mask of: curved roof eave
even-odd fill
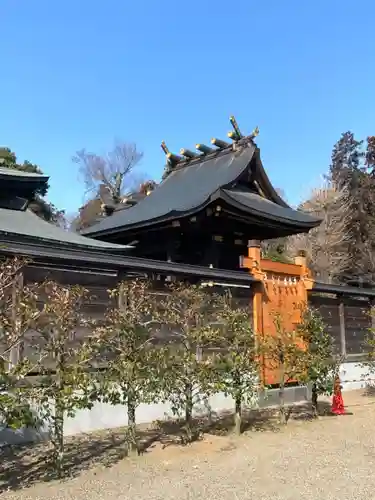
[[[260,156],[260,151],[258,147],[254,153],[256,168],[255,177],[260,185],[260,187],[266,196],[268,198],[276,204],[286,208],[291,208],[281,197],[277,192],[273,186],[265,170]]]
[[[282,207],[269,200],[267,200],[254,193],[227,189],[222,189],[220,192],[220,197],[229,204],[240,210],[259,216],[264,219],[267,219],[287,225],[303,229],[311,229],[320,225],[321,220],[303,212],[293,209],[287,205]]]
[[[127,231],[139,229],[152,225],[160,224],[180,218],[193,215],[209,206],[213,202],[222,200],[231,205],[237,209],[259,217],[264,220],[270,220],[290,227],[299,228],[303,231],[312,229],[320,224],[321,220],[287,206],[282,207],[271,201],[265,199],[254,193],[235,192],[225,188],[219,188],[201,204],[188,211],[181,211],[173,210],[162,216],[126,226]],[[236,195],[250,195],[252,199],[246,199],[241,202]]]

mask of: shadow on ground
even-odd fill
[[[0,468],[0,494],[5,491],[21,489],[40,482],[47,482],[57,479],[51,464],[51,446],[47,443],[32,445],[10,446],[0,450],[1,461]],[[126,457],[125,440],[119,432],[106,432],[90,434],[67,439],[65,449],[64,478],[71,478],[96,465],[110,466]],[[142,437],[148,439],[148,432],[144,432]]]
[[[367,384],[363,392],[363,396],[366,397],[375,397],[375,386],[372,384]]]
[[[51,447],[46,443],[33,445],[11,446],[0,449],[0,494],[5,491],[22,489],[36,483],[53,481],[57,478],[50,465]],[[94,466],[99,465],[107,467],[113,465],[126,457],[124,428],[107,431],[82,435],[67,439],[65,449],[65,478],[71,478]],[[182,423],[175,420],[156,422],[152,428],[140,429],[139,433],[140,445],[140,454],[149,453],[157,444],[163,448],[174,445],[183,445],[187,444],[185,427]],[[233,431],[233,412],[223,412],[204,418],[197,418],[194,422],[193,440],[199,440],[206,434],[212,434],[220,436],[230,435]],[[278,432],[280,428],[277,410],[263,409],[244,412],[242,432]],[[287,408],[287,420],[312,420],[311,407],[307,404]],[[319,414],[323,416],[330,416],[330,404],[322,402],[319,407]]]

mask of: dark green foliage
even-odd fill
[[[300,332],[287,329],[285,324],[283,315],[275,312],[272,318],[275,328],[275,334],[268,335],[264,335],[260,342],[259,350],[262,354],[266,369],[275,371],[278,376],[279,400],[279,418],[281,424],[286,425],[287,421],[287,415],[285,401],[285,392],[286,384],[292,381],[303,381],[307,368],[307,361],[306,352],[302,345]]]
[[[363,141],[356,140],[352,132],[345,132],[334,147],[329,173],[329,177],[338,187],[346,189],[349,205],[349,216],[347,220],[347,230],[348,252],[349,256],[347,269],[342,273],[341,280],[346,281],[351,280],[375,283],[375,261],[372,257],[375,249],[375,181],[373,173],[374,167],[374,141],[372,137],[367,138],[366,145],[363,149]]]
[[[36,353],[39,359],[37,369],[42,376],[39,384],[30,388],[31,398],[37,403],[39,417],[49,425],[50,436],[53,447],[53,465],[59,477],[63,475],[64,455],[64,422],[66,417],[73,417],[78,409],[91,409],[94,401],[90,398],[91,376],[89,370],[92,352],[78,344],[71,343],[75,333],[80,327],[88,328],[91,323],[82,314],[81,309],[86,297],[86,290],[78,286],[63,286],[53,282],[47,282],[40,291],[47,297],[37,323],[37,329],[41,336],[41,343],[36,345]],[[55,374],[45,363],[53,359],[55,366]]]
[[[24,286],[22,279],[22,270],[29,263],[24,258],[5,259],[0,265],[0,426],[5,427],[17,428],[34,423],[34,418],[29,406],[27,392],[20,384],[32,367],[30,362],[26,359],[22,359],[23,346],[26,333],[35,328],[35,323],[39,316],[39,311],[35,292],[32,286]]]
[[[37,420],[30,407],[27,397],[27,392],[17,387],[17,381],[25,376],[28,370],[27,363],[19,363],[9,369],[5,369],[2,358],[2,367],[0,371],[0,429],[5,428],[18,429],[25,426],[36,426]]]
[[[262,241],[262,245],[261,249],[262,251],[262,258],[277,262],[286,263],[292,263],[292,259],[288,256],[287,251],[287,237],[281,238],[283,237],[264,241]]]
[[[305,382],[312,383],[312,404],[314,416],[317,416],[317,410],[318,396],[323,394],[332,395],[333,389],[334,377],[338,369],[339,361],[335,356],[332,336],[327,332],[327,328],[319,312],[312,308],[307,308],[303,314],[302,321],[298,328],[298,332],[307,346],[306,356],[306,363]]]
[[[339,141],[334,146],[331,157],[331,164],[329,170],[329,177],[339,188],[344,187],[349,187],[350,191],[356,188],[361,165],[364,154],[361,149],[362,147],[363,141],[357,141],[352,132],[348,131],[343,133]]]
[[[259,396],[259,367],[256,344],[254,333],[251,325],[252,321],[248,309],[234,307],[230,296],[228,300],[225,305],[221,314],[221,319],[223,322],[223,337],[221,341],[222,348],[219,354],[212,359],[217,375],[215,378],[217,385],[217,390],[222,392],[227,396],[231,396],[235,402],[234,415],[234,428],[237,435],[241,434],[242,428],[242,415],[244,407],[253,407],[257,404]]]
[[[150,284],[144,280],[134,280],[118,284],[117,288],[110,292],[111,297],[119,304],[107,312],[104,325],[98,326],[94,331],[88,344],[90,352],[97,352],[97,359],[108,359],[107,371],[97,374],[93,393],[94,399],[98,398],[107,403],[114,405],[122,405],[126,407],[128,418],[128,427],[125,441],[127,446],[127,454],[139,452],[139,447],[136,430],[136,409],[142,403],[150,403],[157,402],[160,391],[160,383],[162,376],[159,372],[163,365],[163,349],[154,347],[150,329],[153,325],[153,297],[150,291]]]
[[[375,330],[372,326],[371,328],[369,328],[366,336],[364,340],[363,347],[364,352],[366,352],[366,357],[362,365],[366,370],[366,378],[373,379],[375,372]],[[372,325],[374,324],[375,312],[375,308],[373,304],[370,311],[371,321]]]
[[[169,288],[168,293],[162,297],[158,305],[158,320],[162,329],[168,336],[170,340],[167,345],[167,355],[165,359],[164,376],[161,382],[165,398],[171,403],[173,413],[177,416],[184,415],[187,442],[194,438],[193,427],[193,411],[196,404],[205,401],[215,390],[215,373],[210,358],[202,358],[202,353],[209,352],[210,347],[217,347],[221,334],[218,322],[223,303],[222,298],[215,294],[210,294],[208,290],[198,285],[192,285],[181,283],[172,283]]]
[[[25,401],[19,396],[22,395],[18,392],[14,394],[7,392],[9,393],[0,393],[0,431],[3,428],[18,429],[27,426],[31,426],[35,425],[36,421],[35,417],[27,401]],[[3,385],[1,381],[0,384]]]
[[[1,167],[15,169],[20,171],[39,174],[43,174],[42,170],[36,165],[26,160],[22,163],[19,163],[17,160],[16,154],[9,149],[10,148],[0,147],[0,153]],[[43,197],[47,194],[49,186],[47,185],[37,192],[37,195]]]

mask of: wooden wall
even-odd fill
[[[370,333],[369,329],[372,327],[371,306],[371,301],[365,297],[356,298],[323,294],[318,294],[310,293],[309,298],[309,304],[317,309],[320,313],[333,339],[337,354],[347,357],[348,360],[358,358],[365,355],[367,348],[365,341],[366,336]]]
[[[83,312],[89,317],[99,321],[104,318],[105,313],[111,305],[111,301],[108,294],[108,290],[115,288],[120,279],[116,273],[104,272],[83,272],[81,269],[76,271],[70,268],[52,268],[40,266],[29,266],[24,272],[24,283],[29,284],[39,282],[46,280],[52,280],[64,285],[74,284],[82,286],[88,290],[88,298],[83,307]],[[234,286],[230,288],[235,306],[249,309],[249,317],[252,317],[252,290],[247,287],[238,287]],[[27,357],[32,361],[37,359],[37,345],[42,349],[43,339],[39,333],[31,330],[28,334],[22,349],[23,356]],[[80,328],[72,334],[71,343],[72,347],[81,344],[85,338],[90,335],[90,330],[84,328]],[[165,280],[165,276],[158,276],[158,279],[154,281],[154,291],[157,293],[166,293]],[[172,340],[168,332],[159,331],[157,336],[160,343]],[[214,292],[219,293],[223,292],[227,289],[221,285],[207,288],[207,293]],[[54,365],[54,359],[45,359],[43,365],[53,370]],[[97,365],[102,367],[102,360],[97,360]],[[130,274],[125,278],[132,278]],[[182,278],[177,276],[176,279]],[[194,283],[198,280],[194,279]]]
[[[27,284],[39,283],[45,280],[50,280],[55,281],[63,285],[68,285],[73,284],[83,286],[88,292],[87,299],[81,311],[92,319],[99,320],[104,318],[105,313],[110,305],[108,290],[115,287],[118,281],[118,277],[116,273],[106,272],[90,272],[88,271],[59,268],[53,268],[38,266],[29,266],[24,271],[24,282]],[[23,355],[32,361],[36,362],[38,355],[38,348],[42,350],[44,341],[40,333],[34,331],[30,331],[27,336],[23,348]],[[71,346],[74,347],[81,344],[86,337],[91,333],[87,328],[79,328],[72,333],[71,342]],[[46,368],[53,369],[55,363],[53,359],[45,359],[43,363]]]
[[[372,302],[367,298],[357,298],[309,292],[309,304],[317,309],[321,314],[334,341],[336,353],[354,361],[363,357],[366,351],[365,340],[373,323],[370,314]],[[79,284],[88,289],[90,297],[84,307],[84,312],[98,320],[104,317],[105,312],[110,304],[108,289],[114,288],[119,280],[118,275],[114,272],[82,272],[82,270],[62,269],[53,269],[46,267],[36,267],[30,266],[25,272],[23,280],[27,283],[48,279],[52,279],[63,284]],[[253,292],[250,288],[232,286],[231,291],[235,305],[249,309],[249,316],[253,318],[252,309],[252,300]],[[31,332],[24,347],[24,355],[28,356],[35,352],[34,345],[42,340],[36,332]],[[72,343],[79,343],[91,332],[81,329],[72,338]],[[161,291],[164,287],[163,276],[161,280],[155,281],[155,290]],[[224,287],[214,287],[215,291],[224,291]],[[48,362],[53,366],[53,359]]]

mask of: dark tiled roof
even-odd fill
[[[235,204],[238,209],[248,212],[256,216],[274,220],[294,228],[293,232],[298,232],[296,229],[307,230],[318,225],[321,221],[290,207],[277,195],[264,171],[259,155],[259,151],[253,142],[249,142],[235,150],[232,147],[182,163],[177,165],[163,182],[148,196],[129,209],[116,212],[111,216],[84,230],[82,234],[99,236],[108,232],[140,227],[193,213],[202,208],[212,201],[224,198],[230,204]],[[265,197],[255,193],[243,191],[233,191],[236,180],[250,167],[251,162],[255,178],[262,189]]]
[[[0,175],[3,176],[11,177],[28,178],[33,180],[36,179],[42,179],[48,180],[48,176],[45,176],[42,174],[28,172],[15,169],[12,168],[0,167]]]
[[[153,222],[170,217],[174,217],[195,210],[209,201],[211,195],[217,191],[221,186],[225,186],[238,178],[251,161],[255,150],[255,146],[240,149],[236,154],[231,151],[225,152],[204,161],[192,162],[191,165],[173,170],[167,178],[148,196],[131,208],[117,212],[93,226],[81,232],[83,234],[93,234],[121,227]]]
[[[107,250],[109,253],[129,250],[130,246],[112,244],[85,237],[73,232],[69,232],[43,220],[29,210],[24,211],[16,210],[0,209],[0,233],[3,233],[31,238],[60,245],[85,249],[100,250]]]
[[[245,191],[222,189],[221,194],[225,200],[227,196],[229,202],[236,203],[238,207],[262,218],[271,216],[276,220],[290,224],[294,224],[298,226],[304,225],[311,227],[314,221],[318,224],[322,221],[303,212],[294,209],[290,207],[280,206],[271,201],[264,198],[255,193],[249,191]]]
[[[30,201],[35,195],[36,191],[46,189],[49,177],[43,175],[4,167],[0,167],[0,191],[2,195],[6,197],[10,192],[14,196],[19,196]]]

